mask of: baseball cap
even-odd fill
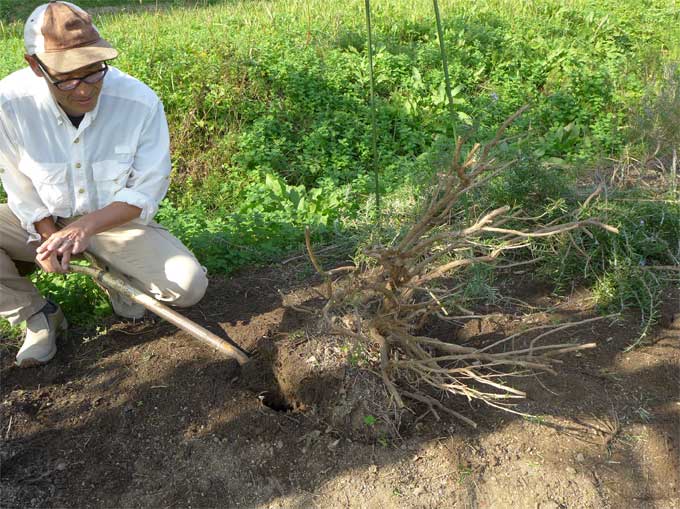
[[[109,43],[102,38],[93,23],[90,15],[86,12],[72,3],[53,0],[36,8],[28,18],[25,25],[24,32],[25,49],[28,55],[35,55],[48,67],[60,73],[67,73],[100,61],[109,60],[117,57],[118,53]]]

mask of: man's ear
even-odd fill
[[[43,74],[38,66],[38,64],[34,56],[28,55],[24,55],[24,59],[29,65],[35,74],[39,77],[44,77]]]

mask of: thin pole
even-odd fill
[[[678,156],[678,152],[675,147],[673,150],[673,156],[671,170],[671,178],[672,192],[671,197],[677,197],[677,178]]]
[[[445,78],[445,87],[452,121],[453,135],[454,139],[457,137],[456,132],[456,116],[454,108],[448,65],[447,55],[439,8],[437,0],[433,0],[437,28],[440,47],[441,56]]]
[[[380,221],[380,197],[379,180],[377,158],[377,137],[376,114],[374,91],[373,47],[372,40],[371,20],[370,9],[370,0],[365,0],[366,19],[368,39],[369,73],[370,77],[370,97],[371,113],[372,135],[372,161],[374,176],[375,193],[376,201],[376,214],[379,223]]]

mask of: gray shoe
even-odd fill
[[[121,317],[131,319],[141,319],[144,315],[147,309],[142,305],[133,301],[125,296],[116,291],[105,288],[105,290],[109,298],[112,307],[115,314]],[[116,274],[116,275],[120,276],[120,274]]]
[[[22,368],[45,364],[53,358],[57,351],[56,341],[58,336],[66,333],[68,325],[61,309],[54,303],[48,301],[41,311],[31,316],[26,322],[27,326],[24,342],[16,357],[16,365]]]

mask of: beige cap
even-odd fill
[[[98,62],[112,59],[118,57],[118,52],[106,41],[102,39],[93,23],[90,15],[80,8],[68,2],[52,0],[48,3],[42,5],[35,9],[26,22],[24,32],[24,41],[27,55],[35,55],[48,67],[60,73],[66,73]]]

